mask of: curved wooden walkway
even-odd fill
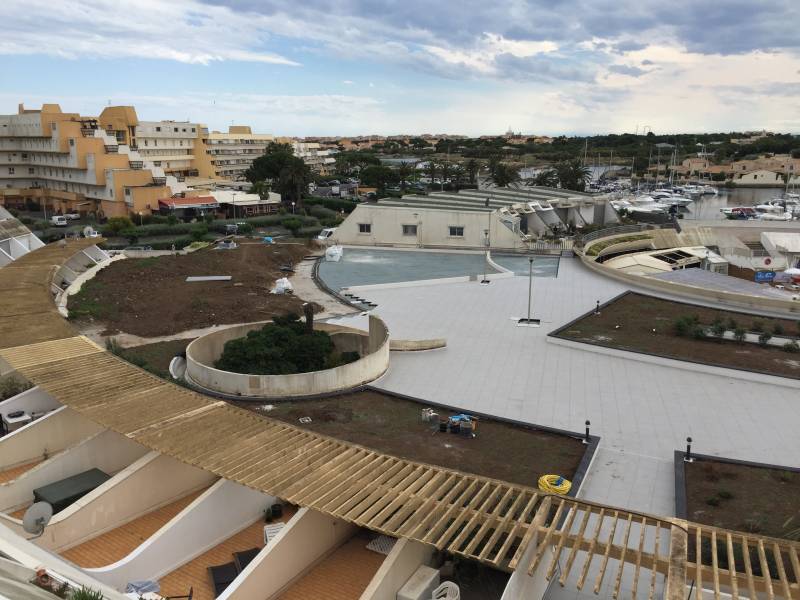
[[[544,570],[545,577],[582,588],[590,581],[595,593],[610,583],[614,599],[621,593],[624,571],[627,566],[626,586],[632,581],[633,593],[653,598],[664,584],[663,597],[677,600],[685,596],[690,579],[713,586],[715,600],[724,592],[754,597],[800,597],[799,544],[727,531],[578,500],[544,494],[535,489],[395,457],[277,422],[164,381],[114,356],[80,335],[55,310],[50,282],[55,268],[91,243],[83,240],[45,246],[0,270],[0,357],[32,382],[75,411],[152,449],[249,487],[395,537],[407,537],[503,569]],[[690,562],[689,544],[712,550],[708,561]],[[755,565],[746,560],[743,573],[721,567],[736,557],[755,557]],[[759,576],[771,569],[772,577]]]

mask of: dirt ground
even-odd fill
[[[541,475],[551,473],[559,474],[572,479],[585,452],[585,446],[575,438],[491,420],[480,420],[476,438],[438,431],[438,423],[422,422],[421,409],[427,405],[372,391],[364,391],[322,399],[275,403],[270,411],[259,410],[261,405],[237,403],[244,408],[321,433],[362,445],[403,458],[460,470],[533,487]],[[304,425],[297,420],[306,416],[313,418],[311,423]],[[452,416],[460,411],[448,411],[445,415]]]
[[[690,520],[722,528],[727,528],[774,537],[800,540],[800,473],[780,470],[732,464],[703,459],[690,463],[685,463],[687,503],[687,516]]]
[[[170,380],[169,369],[170,363],[175,356],[183,352],[194,339],[180,339],[171,341],[144,345],[124,349],[119,352],[120,357],[157,375]]]
[[[207,249],[184,255],[118,261],[99,272],[95,278],[86,283],[78,294],[70,297],[68,307],[71,316],[78,324],[95,325],[99,322],[105,325],[107,334],[122,332],[148,337],[168,335],[191,329],[221,324],[267,320],[276,315],[292,311],[302,315],[302,299],[289,295],[272,295],[268,293],[277,279],[286,275],[279,270],[282,265],[295,264],[311,253],[311,249],[302,244],[286,244],[270,245],[242,242],[238,249],[230,250]],[[232,281],[197,282],[187,283],[186,276],[231,275]]]
[[[753,343],[739,344],[732,341],[700,340],[674,335],[674,321],[681,317],[697,315],[703,325],[710,325],[715,318],[720,317],[727,323],[729,319],[735,320],[737,325],[752,331],[758,321],[766,331],[772,332],[775,324],[780,323],[786,335],[800,335],[799,321],[761,317],[669,301],[630,292],[602,310],[600,315],[589,315],[558,334],[560,338],[593,343],[612,348],[643,352],[666,357],[740,369],[748,369],[783,376],[800,377],[800,355],[788,353],[777,347],[763,348]]]

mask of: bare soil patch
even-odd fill
[[[320,433],[355,443],[407,459],[473,473],[479,475],[535,487],[541,475],[551,473],[573,478],[587,447],[578,439],[569,436],[491,419],[480,419],[476,438],[471,438],[458,434],[438,432],[438,423],[421,421],[421,410],[428,405],[369,390],[320,399],[282,402],[274,404],[272,410],[266,411],[251,403],[236,403],[244,408]],[[455,415],[461,411],[446,411],[433,407],[440,415]],[[312,423],[303,424],[298,421],[302,417],[311,417]]]
[[[761,347],[755,344],[716,340],[712,338],[702,340],[677,336],[674,331],[674,322],[681,317],[696,316],[701,325],[709,326],[718,318],[727,324],[731,320],[748,331],[764,330],[772,333],[779,324],[785,335],[797,336],[800,332],[800,321],[770,318],[671,301],[635,293],[627,293],[603,308],[599,315],[590,314],[552,335],[560,338],[619,349],[731,368],[762,372],[781,376],[800,377],[800,365],[797,354],[790,354],[777,347]]]
[[[235,250],[206,249],[185,255],[123,260],[113,263],[84,285],[79,293],[70,297],[68,307],[71,317],[79,322],[104,324],[107,334],[122,332],[148,337],[168,335],[191,329],[223,324],[268,320],[291,311],[302,315],[302,299],[289,295],[271,295],[269,291],[277,279],[286,275],[280,269],[282,265],[295,264],[312,251],[308,246],[297,244],[266,245],[244,242]],[[187,283],[186,276],[231,275],[232,281],[197,282]]]
[[[182,339],[143,345],[119,350],[118,355],[122,358],[162,378],[170,379],[169,368],[170,363],[175,356],[184,352],[186,348],[195,338],[190,339]]]
[[[687,508],[687,518],[693,521],[718,527],[754,533],[777,538],[800,539],[800,473],[776,468],[761,467],[714,461],[703,457],[685,465]]]

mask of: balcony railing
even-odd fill
[[[143,168],[143,161],[129,161],[129,167],[132,169],[139,170]]]
[[[167,181],[167,177],[153,177],[153,185],[156,186],[162,186],[166,185]]]
[[[105,145],[105,149],[106,153],[118,153],[118,149],[119,149],[118,145]]]

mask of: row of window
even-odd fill
[[[13,167],[9,167],[8,170],[8,174],[11,175],[15,174],[15,168]],[[28,174],[33,174],[35,173],[35,169],[29,166],[28,170]]]
[[[155,130],[157,132],[161,132],[163,127],[157,126],[156,125]],[[179,128],[177,127],[173,127],[173,132],[177,133],[178,131],[179,133]],[[196,128],[192,127],[190,132],[195,133],[196,132]],[[187,128],[182,128],[182,132],[187,132]],[[167,130],[169,129],[168,127]]]
[[[448,226],[449,237],[464,237],[464,226]],[[402,225],[402,232],[403,236],[416,236],[418,231],[418,225]],[[372,234],[372,223],[358,223],[359,233],[364,234]]]

